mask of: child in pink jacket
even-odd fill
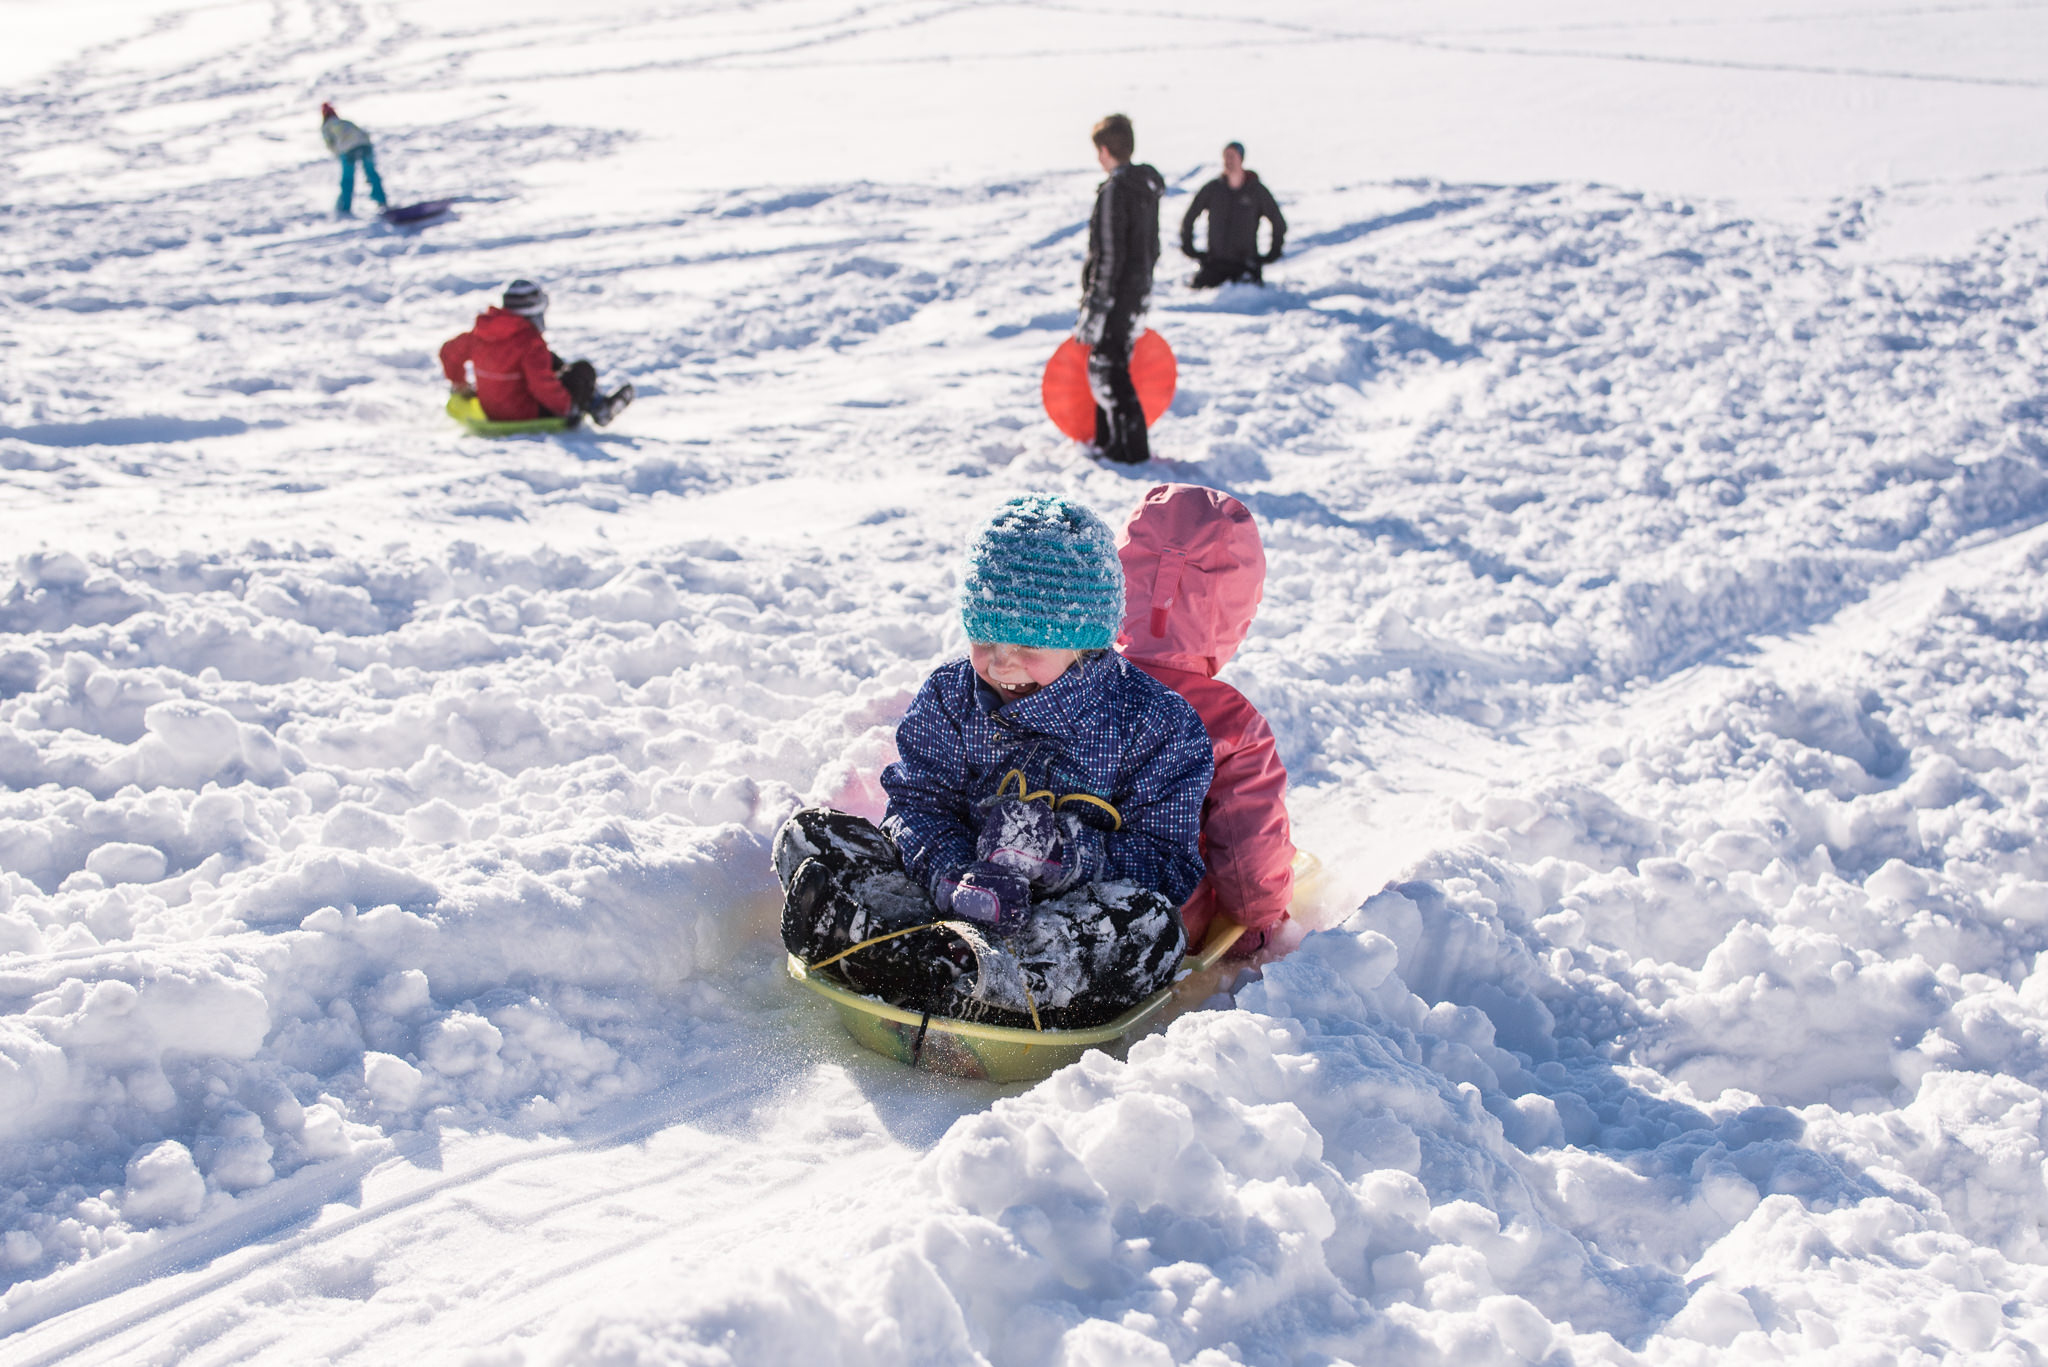
[[[1292,894],[1294,849],[1284,800],[1286,777],[1269,724],[1240,692],[1214,677],[1242,643],[1262,598],[1265,564],[1261,542],[1250,512],[1237,500],[1214,490],[1186,484],[1164,484],[1149,490],[1117,540],[1126,580],[1126,611],[1117,643],[1126,658],[1183,696],[1201,717],[1213,744],[1215,771],[1203,808],[1199,847],[1207,873],[1182,909],[1190,949],[1200,945],[1218,915],[1247,927],[1231,954],[1244,957],[1266,946],[1286,918]]]

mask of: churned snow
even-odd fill
[[[715,5],[82,2],[55,13],[6,0],[0,348],[0,1357],[9,1362],[1238,1364],[2042,1360],[2048,1330],[2048,763],[2048,344],[2039,11],[2023,7],[1334,5]],[[800,801],[876,814],[895,723],[924,674],[963,644],[950,602],[962,536],[1001,496],[1051,488],[1118,520],[1161,478],[1227,488],[1258,515],[1271,567],[1265,607],[1229,677],[1271,718],[1290,772],[1297,835],[1332,874],[1293,942],[1119,1061],[1097,1054],[1030,1089],[935,1079],[861,1052],[781,972],[767,841]],[[1042,418],[1037,373],[1070,322],[1092,172],[1085,126],[1120,105],[1169,181],[1168,235],[1221,140],[1245,138],[1292,223],[1268,286],[1194,295],[1168,254],[1152,320],[1179,353],[1181,388],[1143,471],[1093,467]],[[486,443],[447,423],[433,351],[517,273],[548,283],[550,339],[642,396],[610,430]],[[460,196],[455,218],[412,232],[335,219],[313,112],[324,97],[370,129],[395,200]]]

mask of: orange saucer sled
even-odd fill
[[[1092,349],[1070,337],[1060,345],[1046,366],[1041,383],[1042,402],[1049,417],[1062,432],[1075,441],[1093,442],[1096,434],[1096,405],[1087,380],[1087,361]],[[1149,427],[1171,405],[1177,382],[1177,362],[1169,345],[1156,331],[1148,330],[1135,342],[1129,370]]]

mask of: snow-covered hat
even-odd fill
[[[505,284],[501,305],[504,311],[530,317],[536,317],[544,313],[548,304],[548,295],[537,283],[524,278],[516,278]]]
[[[1059,495],[1029,494],[1007,500],[973,534],[967,548],[960,599],[963,625],[970,640],[1043,648],[1085,650],[1109,648],[1116,634],[1124,607],[1124,576],[1112,532],[1096,513]]]

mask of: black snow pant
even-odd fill
[[[592,414],[597,398],[597,375],[593,364],[584,359],[569,363],[550,352],[557,377],[571,397],[576,413]]]
[[[1171,981],[1186,953],[1186,933],[1177,907],[1159,893],[1125,884],[1092,884],[1036,906],[1029,924],[1003,941],[950,928],[921,929],[857,951],[829,966],[856,989],[903,1007],[946,1017],[1028,1027],[1032,1007],[1045,1029],[1079,1028],[1106,1023]],[[781,933],[787,950],[813,964],[870,938],[949,919],[904,871],[894,842],[869,820],[823,807],[795,812],[776,837],[773,862],[786,894]],[[1002,983],[1021,978],[1023,997],[1011,997]]]
[[[773,849],[774,870],[786,893],[781,932],[786,949],[808,964],[823,960],[867,939],[944,919],[928,895],[902,870],[896,844],[870,821],[826,808],[805,808],[795,813],[778,832]],[[851,986],[908,1008],[951,1015],[960,979],[973,975],[975,961],[971,950],[946,929],[928,929],[890,939],[839,960],[833,967]]]
[[[1097,406],[1095,443],[1102,458],[1119,463],[1140,464],[1151,459],[1145,415],[1128,370],[1137,330],[1135,316],[1115,311],[1106,318],[1102,339],[1091,351],[1087,367],[1089,386]]]
[[[1240,260],[1204,255],[1199,258],[1199,268],[1190,281],[1191,288],[1201,289],[1214,288],[1227,283],[1242,282],[1262,284],[1262,263],[1257,260]]]

